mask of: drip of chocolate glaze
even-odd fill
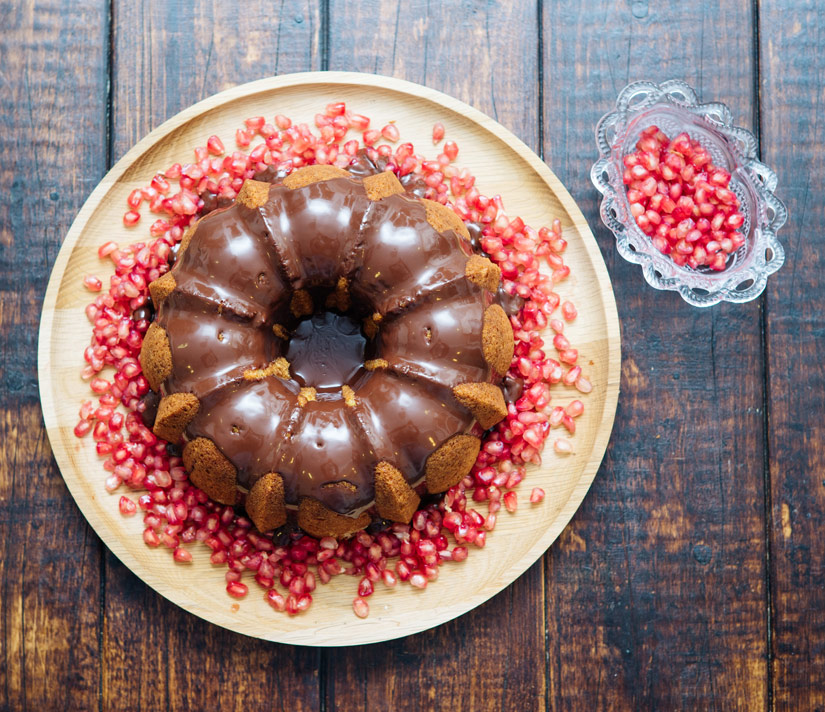
[[[383,156],[379,156],[374,160],[371,159],[365,149],[360,149],[353,158],[347,169],[353,176],[361,178],[377,174],[385,171],[388,164],[387,158]]]
[[[265,168],[254,175],[254,180],[274,184],[281,183],[290,174],[285,169],[270,165]]]
[[[135,309],[132,315],[133,321],[138,321],[145,320],[150,323],[154,318],[155,312],[154,305],[151,299],[151,297],[147,296],[146,301],[142,306]]]
[[[422,199],[427,196],[428,187],[423,177],[417,173],[411,172],[401,177],[400,182],[405,189],[406,193],[414,196],[417,198]]]
[[[510,295],[500,284],[496,296],[497,300],[508,316],[516,315],[522,308],[525,302],[525,300],[517,295]]]
[[[229,206],[235,201],[231,198],[207,191],[202,194],[203,206],[201,212],[201,216],[207,215],[215,210]]]
[[[513,403],[519,399],[522,396],[524,388],[524,383],[523,379],[516,377],[505,376],[502,381],[501,385],[505,401],[508,403]]]
[[[483,235],[483,226],[481,223],[470,221],[472,222],[464,222],[470,235],[470,242],[475,253],[481,255],[486,255],[483,250],[481,244],[481,239]]]
[[[141,414],[142,423],[151,430],[154,424],[161,396],[150,389],[143,397],[141,400],[143,407]]]

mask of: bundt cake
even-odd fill
[[[312,536],[347,536],[370,524],[372,513],[383,519],[408,523],[420,502],[415,488],[423,482],[431,494],[445,491],[469,473],[481,445],[472,425],[490,428],[507,414],[500,383],[513,357],[513,331],[496,297],[501,272],[489,259],[473,253],[465,225],[448,207],[409,195],[391,171],[361,177],[332,166],[320,165],[296,170],[277,184],[246,180],[233,205],[209,213],[186,232],[173,268],[149,286],[157,317],[146,334],[139,360],[150,386],[161,397],[152,431],[172,443],[184,440],[183,459],[192,482],[219,503],[236,504],[244,491],[246,511],[259,530],[268,531],[286,524],[289,510],[297,510],[297,524]]]

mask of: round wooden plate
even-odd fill
[[[45,423],[58,465],[69,489],[91,526],[116,556],[149,586],[187,611],[239,633],[284,643],[329,646],[384,641],[428,629],[469,611],[509,585],[542,555],[563,529],[581,503],[597,471],[609,439],[618,397],[620,365],[620,330],[610,280],[596,243],[576,203],[549,168],[508,130],[470,106],[426,87],[391,78],[363,74],[331,72],[284,75],[235,87],[192,106],[164,123],[130,150],[101,181],[78,214],[59,253],[45,296],[39,340],[39,383]],[[460,148],[458,164],[470,168],[483,195],[502,194],[507,212],[538,228],[558,217],[569,245],[565,257],[573,272],[558,291],[576,303],[580,315],[565,331],[580,351],[580,363],[595,387],[583,400],[586,407],[578,422],[573,455],[559,457],[548,443],[542,467],[532,467],[519,490],[521,505],[514,516],[503,510],[484,550],[473,550],[465,563],[442,565],[438,582],[421,591],[404,584],[392,589],[377,585],[367,620],[358,619],[351,609],[358,579],[344,575],[317,589],[310,610],[295,617],[274,613],[253,581],[248,596],[238,603],[225,593],[224,567],[210,565],[208,547],[192,546],[192,564],[174,564],[169,550],[144,546],[141,515],[125,519],[116,506],[122,491],[109,495],[103,487],[105,473],[90,436],[80,441],[73,434],[80,402],[91,394],[80,376],[83,349],[90,339],[90,327],[83,310],[92,298],[81,282],[86,273],[108,278],[106,265],[96,257],[97,246],[112,239],[126,243],[148,238],[148,212],[137,228],[126,229],[121,221],[129,191],[147,184],[158,169],[192,159],[192,149],[216,133],[232,151],[235,131],[247,116],[284,114],[312,125],[313,116],[332,100],[345,100],[349,109],[372,117],[372,127],[396,121],[404,141],[410,141],[426,155],[437,155],[430,138],[434,121],[441,120]],[[531,487],[541,486],[548,495],[538,506],[527,502]],[[556,387],[554,401],[563,404],[579,394]]]

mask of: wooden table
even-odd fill
[[[825,10],[815,1],[727,0],[709,4],[602,0],[426,3],[394,0],[214,3],[45,0],[4,4],[0,46],[0,335],[0,710],[259,710],[812,710],[825,708],[825,370],[817,348],[825,333],[820,275],[825,271],[825,214],[819,201],[825,152]],[[143,585],[105,549],[77,511],[54,464],[42,424],[36,381],[36,334],[45,284],[61,241],[79,207],[110,165],[144,134],[180,109],[221,89],[267,75],[326,68],[390,74],[441,89],[496,117],[537,151],[565,183],[591,223],[613,279],[623,330],[622,392],[611,444],[589,496],[561,538],[531,570],[488,604],[436,630],[386,644],[329,651],[283,646],[240,637],[184,613]],[[757,132],[763,160],[776,169],[791,219],[781,234],[788,260],[758,301],[699,310],[644,285],[639,269],[617,257],[612,236],[599,223],[596,192],[589,180],[595,123],[628,81],[683,77],[707,100],[726,101],[739,123]]]

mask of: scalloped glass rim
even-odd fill
[[[603,196],[600,211],[603,222],[615,235],[618,252],[629,262],[641,265],[646,281],[656,289],[677,291],[692,306],[710,306],[721,301],[744,302],[757,298],[765,288],[768,276],[778,270],[784,262],[784,250],[775,233],[787,220],[787,211],[783,204],[773,193],[777,184],[777,175],[757,158],[757,143],[753,133],[733,125],[731,111],[722,103],[700,104],[694,90],[687,84],[678,80],[670,80],[660,84],[644,81],[633,82],[622,90],[616,101],[616,109],[603,116],[596,128],[596,141],[601,156],[591,168],[591,180]],[[661,124],[666,131],[687,131],[710,151],[716,164],[725,166],[732,175],[731,188],[739,197],[746,220],[743,227],[747,242],[731,257],[727,268],[721,272],[679,266],[656,249],[649,238],[639,229],[631,215],[622,178],[624,156],[634,149],[640,130],[654,123]]]

